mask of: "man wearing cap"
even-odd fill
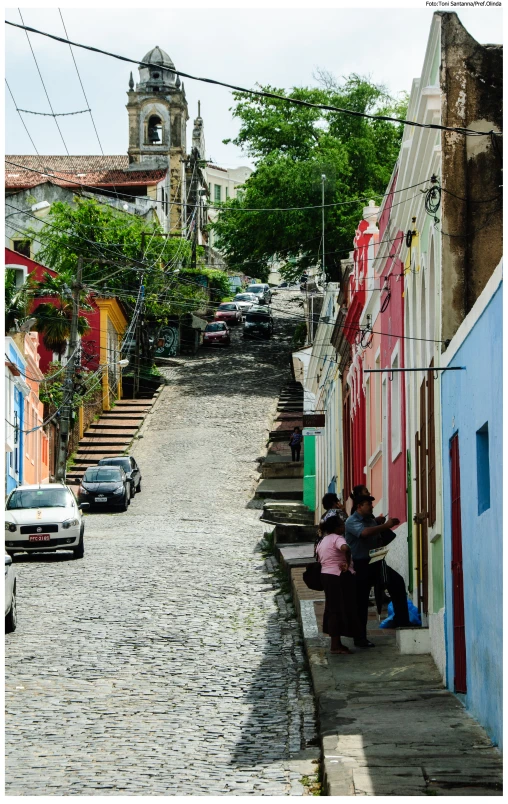
[[[379,524],[373,514],[373,502],[375,498],[369,495],[365,495],[359,498],[355,512],[346,520],[345,537],[350,548],[357,578],[357,601],[359,617],[363,631],[362,637],[354,641],[357,647],[375,647],[367,638],[367,628],[369,593],[372,586],[379,583],[383,562],[370,563],[369,551],[383,545],[383,536],[400,522],[395,518],[390,518]],[[395,570],[385,564],[386,574],[385,587],[388,591],[392,600],[394,609],[394,627],[405,627],[410,625],[405,585],[404,580]]]

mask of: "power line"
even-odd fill
[[[111,192],[107,188],[76,181],[66,176],[62,177],[56,175],[57,171],[52,173],[35,169],[6,159],[5,163],[24,171],[46,176],[50,178],[90,190],[94,190],[106,195],[113,195],[118,198],[118,193]],[[220,211],[248,212],[275,211],[298,211],[312,209],[322,209],[322,204],[296,207],[256,208],[246,208],[228,207],[223,205],[215,206],[207,204],[205,208]],[[325,204],[325,208],[333,208],[363,202],[372,198],[385,198],[396,193],[400,193],[427,183],[429,178],[421,182],[383,194],[372,192],[347,201]],[[146,196],[135,195],[122,192],[122,198],[129,199],[149,200],[157,204],[164,204],[167,202],[157,199],[150,199]],[[200,206],[199,204],[193,205],[182,202],[172,201],[172,205],[191,208]]]
[[[33,56],[38,73],[41,80],[42,85],[47,98],[50,109],[65,149],[68,156],[70,156],[69,152],[62,133],[54,112],[42,75],[28,34],[28,28],[24,25],[24,21],[20,10],[18,7],[18,11],[23,24],[23,25],[17,27],[24,27],[28,43]]]
[[[62,113],[46,113],[28,110],[22,109],[17,109],[18,112],[22,112],[28,114],[43,116],[54,117],[71,116],[85,113],[90,112],[90,109],[87,109],[79,111]]]
[[[292,98],[269,91],[249,89],[213,79],[195,76],[170,67],[164,66],[165,71],[193,80],[224,87],[237,92],[278,100],[295,105],[326,111],[330,111],[366,119],[389,122],[427,129],[454,132],[470,136],[487,136],[491,137],[499,133],[493,130],[488,132],[481,132],[461,127],[449,127],[430,123],[426,124],[384,115],[375,115],[326,104],[316,104],[296,98]],[[50,38],[54,40],[126,62],[151,68],[152,64],[126,57],[88,45],[77,43],[37,29],[5,20],[6,24]]]
[[[40,154],[38,152],[34,142],[24,120],[21,114],[21,110],[18,107],[14,97],[11,89],[5,77],[5,82],[19,116],[23,125],[32,145],[37,156],[40,158]]]

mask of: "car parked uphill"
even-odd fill
[[[16,585],[16,578],[11,555],[5,554],[5,632],[10,633],[16,631],[17,621]]]
[[[126,511],[130,503],[131,496],[130,491],[131,485],[123,469],[119,466],[96,466],[87,468],[79,486],[78,497],[80,503],[86,502],[95,508],[106,509],[111,507],[121,511]]]
[[[258,306],[249,310],[246,315],[243,334],[244,338],[268,339],[272,337],[273,331],[273,319],[268,307]]]
[[[98,465],[101,466],[120,466],[126,474],[131,486],[131,497],[141,492],[141,482],[142,478],[140,470],[135,460],[132,456],[119,456],[117,457],[110,457],[99,460]]]
[[[224,322],[212,322],[206,325],[203,335],[203,346],[229,346],[231,342],[229,329]]]
[[[75,558],[82,558],[84,554],[84,526],[81,510],[85,505],[77,502],[70,488],[63,484],[40,484],[42,485],[20,486],[12,491],[6,502],[5,541],[6,552],[11,556],[20,551],[32,552],[37,550],[54,551],[61,549],[72,550]]]
[[[240,293],[235,296],[233,300],[238,306],[244,315],[253,305],[257,305],[258,300],[256,294],[250,293]]]
[[[233,302],[228,302],[226,303],[221,303],[214,315],[215,321],[223,321],[230,325],[237,325],[242,323],[242,312],[239,306]]]

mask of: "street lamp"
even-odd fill
[[[118,365],[121,367],[125,367],[129,364],[129,360],[128,358],[124,358],[124,359],[119,360],[117,364]]]

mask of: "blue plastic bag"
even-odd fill
[[[422,625],[420,613],[409,598],[408,600],[408,608],[410,623],[413,626],[420,626]],[[391,628],[394,617],[393,603],[391,601],[388,606],[388,617],[380,623],[379,628]]]

